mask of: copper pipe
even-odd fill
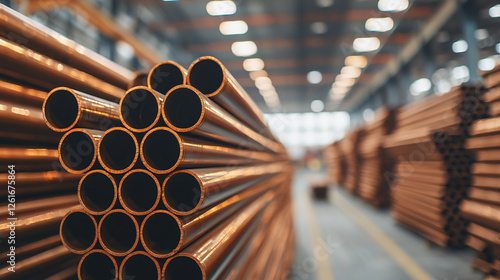
[[[74,191],[77,183],[81,176],[76,174],[71,174],[54,171],[49,171],[45,172],[20,172],[16,173],[16,184],[22,186],[22,188],[16,188],[16,195],[21,196],[50,193]],[[8,173],[0,173],[0,183],[7,186],[8,179]],[[0,191],[0,195],[8,196],[7,187]]]
[[[16,38],[16,40],[28,48],[41,53],[61,62],[88,73],[121,88],[126,88],[126,86],[133,78],[133,73],[127,69],[66,37],[47,27],[5,6],[0,6],[0,36],[7,38]]]
[[[44,279],[47,280],[73,280],[77,278],[77,271],[78,267],[76,263],[75,265],[69,267],[60,271],[59,271],[52,275]]]
[[[34,133],[28,129],[20,129],[19,125],[18,127],[5,127],[0,130],[0,138],[4,139],[4,143],[20,145],[29,145],[47,147],[52,147],[56,146],[61,136],[47,128],[48,129],[41,132]]]
[[[136,279],[145,279],[152,280],[156,279],[159,280],[161,276],[161,269],[159,264],[157,260],[149,255],[145,252],[141,251],[137,251],[133,253],[126,256],[122,262],[119,269],[119,280]]]
[[[185,280],[201,280],[210,279],[217,269],[223,269],[220,265],[224,260],[226,256],[242,237],[265,206],[275,199],[275,193],[269,192],[264,195],[236,213],[234,219],[225,221],[209,232],[205,234],[188,247],[165,262],[162,272],[163,277],[172,280],[180,279]]]
[[[64,268],[73,263],[76,259],[74,255],[63,246],[58,246],[58,247],[51,249],[27,259],[16,262],[15,266],[16,272],[14,273],[8,269],[10,266],[0,269],[0,279],[44,279],[44,276],[47,270]],[[69,264],[64,261],[70,260]],[[58,266],[62,264],[66,264],[59,267]]]
[[[208,231],[220,222],[227,219],[240,208],[250,203],[252,199],[266,191],[274,188],[283,182],[283,176],[276,176],[263,182],[232,197],[201,213],[179,218],[165,210],[159,210],[152,213],[145,218],[141,226],[141,242],[144,248],[152,255],[158,258],[166,258],[171,256],[184,248]]]
[[[11,103],[0,99],[0,123],[2,126],[3,130],[17,131],[24,132],[28,130],[32,133],[45,133],[51,136],[60,136],[60,134],[55,133],[49,130],[46,126],[44,120],[43,114],[40,108],[29,106],[23,104],[19,104]]]
[[[102,167],[107,171],[114,174],[121,174],[130,170],[136,163],[139,153],[139,146],[136,137],[131,132],[124,128],[120,127],[116,127],[107,130],[102,136],[101,140],[98,144],[98,160]]]
[[[113,126],[118,126],[120,123],[118,108],[118,104],[75,90],[65,87],[58,87],[49,92],[43,104],[42,109],[46,124],[48,127],[57,132],[65,132],[76,127],[90,128],[92,129],[105,130]]]
[[[177,63],[173,61],[168,60],[159,63],[152,67],[148,74],[147,81],[147,86],[160,93],[164,95],[174,87],[179,85],[186,84],[186,69],[181,66]]]
[[[117,188],[115,180],[109,173],[101,170],[94,170],[85,174],[78,184],[78,198],[82,206],[92,215],[103,215],[112,209],[115,205],[117,198]]]
[[[4,100],[8,100],[15,103],[20,103],[25,105],[38,107],[42,105],[45,99],[47,92],[36,89],[22,85],[17,84],[7,80],[0,79],[0,98]]]
[[[56,149],[41,148],[35,147],[10,147],[4,146],[0,148],[0,164],[5,165],[13,164],[16,165],[16,170],[21,167],[23,171],[31,170],[23,167],[33,167],[32,171],[33,170],[44,170],[51,169],[50,165],[58,161],[58,153]]]
[[[97,223],[93,216],[81,210],[72,210],[62,219],[60,226],[60,235],[63,245],[70,251],[76,254],[84,254],[93,249],[97,241]]]
[[[48,250],[58,246],[62,245],[61,240],[59,235],[54,235],[49,237],[29,243],[29,244],[21,246],[16,246],[16,250],[15,252],[16,258],[21,259],[26,259],[32,256]],[[4,262],[8,261],[10,257],[6,254],[2,254],[0,257],[0,262]]]
[[[46,198],[39,198],[24,200],[26,199],[20,200],[15,205],[15,211],[16,215],[23,215],[37,211],[44,210],[48,211],[66,206],[72,206],[78,204],[78,198],[74,194],[64,195],[57,195],[51,194],[51,196]],[[0,206],[0,218],[7,218],[9,215],[9,208],[7,203]],[[20,185],[23,187],[25,185]]]
[[[205,95],[213,100],[220,106],[229,112],[239,120],[254,130],[268,138],[276,141],[276,139],[269,129],[260,110],[243,88],[223,65],[220,61],[213,57],[209,56],[205,56],[198,59],[191,64],[188,71],[188,84],[197,89]]]
[[[206,97],[193,87],[188,85],[181,85],[175,87],[166,94],[164,102],[162,104],[162,115],[165,122],[169,127],[178,132],[189,132],[195,135],[223,142],[240,147],[243,147],[254,150],[266,150],[278,153],[284,153],[284,148],[279,144],[250,129]]]
[[[157,124],[160,119],[161,113],[161,104],[164,98],[164,95],[159,93],[152,89],[142,86],[139,86],[129,89],[119,102],[119,116],[123,125],[130,130],[137,133],[148,131]]]
[[[122,97],[125,92],[121,89],[105,82],[91,75],[62,63],[56,61],[32,50],[0,38],[0,59],[3,63],[0,66],[0,73],[19,80],[25,82],[38,86],[44,89],[49,90],[59,86],[66,86],[109,100],[114,101]],[[26,69],[30,69],[31,75],[25,75]]]
[[[95,165],[98,152],[98,144],[103,136],[103,132],[98,130],[77,128],[71,130],[64,134],[60,141],[58,149],[59,155],[59,160],[64,169],[70,173],[79,174],[85,173]]]
[[[121,204],[124,208],[126,210],[134,215],[146,215],[156,209],[160,201],[161,195],[161,188],[160,183],[154,174],[144,169],[134,169],[125,174],[122,178],[119,184],[119,199]]]
[[[277,160],[276,156],[268,153],[231,148],[185,136],[181,136],[169,128],[165,127],[158,127],[148,131],[141,142],[140,151],[141,159],[143,163],[150,171],[161,174],[166,174],[178,168],[244,165],[259,162],[271,162]]]
[[[245,189],[255,185],[267,179],[266,175],[268,176],[286,171],[286,167],[282,164],[270,164],[254,166],[234,168],[213,168],[182,170],[174,172],[167,177],[163,183],[162,188],[162,198],[164,203],[170,211],[178,215],[188,215],[215,203],[220,201]]]
[[[460,210],[461,210],[465,218],[472,220],[476,223],[487,226],[500,232],[500,207],[469,200],[465,200],[460,206]]]
[[[99,223],[98,230],[98,234],[99,242],[103,248],[113,256],[125,256],[131,253],[137,245],[139,240],[139,227],[134,217],[125,211],[120,209],[113,210],[104,215]]]
[[[78,280],[105,279],[111,279],[118,280],[118,266],[117,262],[114,257],[107,252],[103,250],[98,249],[94,249],[82,257],[78,265]]]
[[[148,78],[148,72],[146,71],[138,71],[134,72],[134,77],[132,81],[127,85],[127,90],[137,86],[148,86],[147,80]]]

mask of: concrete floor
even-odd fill
[[[307,280],[311,279],[326,280],[399,280],[413,279],[424,280],[482,280],[482,274],[473,270],[470,265],[474,253],[468,249],[445,249],[431,245],[423,238],[401,226],[397,225],[388,210],[376,210],[338,188],[330,192],[328,201],[312,201],[307,190],[308,179],[321,174],[305,171],[298,171],[293,185],[296,237],[295,261],[289,279],[294,280]]]

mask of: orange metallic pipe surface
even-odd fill
[[[129,89],[119,102],[119,116],[123,125],[130,130],[137,133],[148,131],[157,124],[160,119],[161,113],[161,104],[164,98],[164,95],[150,88],[142,86],[138,86]],[[162,124],[163,120],[161,120]]]
[[[148,72],[146,71],[138,71],[134,72],[134,79],[128,84],[127,89],[127,90],[137,86],[148,86],[147,82],[148,76]]]
[[[145,215],[156,209],[161,200],[161,188],[160,183],[156,176],[147,170],[141,169],[133,169],[123,176],[119,184],[119,200],[124,209],[134,215]]]
[[[81,205],[92,215],[102,215],[110,211],[114,207],[117,200],[117,185],[114,178],[108,173],[102,170],[94,170],[85,174],[80,181],[78,185],[78,198]]]
[[[62,243],[67,249],[76,254],[84,254],[93,249],[97,241],[97,224],[95,218],[91,215],[81,210],[71,210],[62,220],[60,226],[60,235]]]
[[[95,165],[98,152],[98,144],[103,136],[104,132],[99,130],[75,128],[64,134],[60,141],[58,149],[60,163],[66,171],[76,174],[81,174],[87,172]]]
[[[16,184],[22,186],[22,188],[16,188],[16,196],[34,195],[55,194],[61,192],[75,191],[76,186],[82,175],[56,171],[34,172],[24,172],[16,172]],[[8,178],[9,173],[0,173],[0,184],[7,186]],[[7,187],[3,190],[0,190],[0,195],[8,196]]]
[[[75,90],[65,87],[59,87],[52,90],[47,96],[43,104],[42,110],[47,126],[57,132],[65,132],[73,128],[78,127],[88,128],[101,130],[105,130],[111,127],[121,125],[118,109],[118,104]]]
[[[175,62],[168,60],[159,63],[152,67],[148,74],[147,79],[147,83],[148,87],[164,95],[174,87],[179,85],[186,84],[186,70],[181,66]]]
[[[133,253],[126,256],[122,262],[119,269],[119,280],[138,279],[159,280],[161,276],[161,269],[159,264],[157,260],[145,252],[141,251],[137,251]]]
[[[78,265],[78,280],[99,279],[103,279],[118,280],[118,265],[116,259],[106,251],[98,249],[94,249],[82,257]]]
[[[101,218],[98,227],[98,237],[100,245],[109,253],[114,256],[122,257],[131,253],[136,247],[139,241],[139,227],[135,218],[130,214],[124,210],[120,209],[116,209],[109,212]]]
[[[139,152],[139,146],[136,138],[133,133],[126,129],[121,127],[116,127],[107,130],[102,136],[97,148],[99,162],[104,169],[109,172],[115,174],[121,174],[127,172],[134,166],[138,158]]]
[[[14,103],[20,103],[25,105],[38,107],[42,105],[47,95],[47,92],[43,91],[24,85],[1,79],[0,80],[0,99],[7,100]]]

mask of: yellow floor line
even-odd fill
[[[380,246],[388,252],[391,256],[408,275],[414,279],[419,280],[436,280],[429,275],[408,255],[399,247],[360,211],[353,205],[339,192],[335,192],[333,196],[335,205],[345,212],[365,230]]]
[[[306,219],[307,226],[309,230],[310,243],[312,244],[313,255],[315,248],[323,248],[322,244],[320,243],[321,235],[316,216],[312,207],[311,198],[306,194],[301,197],[302,203],[304,207]],[[317,274],[318,280],[334,280],[334,277],[330,267],[328,255],[320,260],[316,258],[317,264]]]

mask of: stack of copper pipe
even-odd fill
[[[326,163],[329,183],[337,185],[343,185],[345,177],[346,165],[344,157],[340,149],[340,141],[337,141],[325,147],[323,155],[324,161]]]
[[[392,188],[392,205],[396,219],[401,224],[415,231],[431,241],[442,246],[463,246],[466,235],[466,221],[458,206],[467,194],[467,189],[470,183],[470,170],[472,159],[470,152],[464,148],[464,142],[468,135],[468,128],[474,120],[486,117],[487,107],[483,100],[484,87],[479,86],[463,85],[441,96],[429,97],[415,103],[400,108],[397,118],[398,127],[394,133],[387,136],[384,146],[397,161],[395,172],[390,179],[394,180]]]
[[[343,158],[345,165],[345,175],[342,186],[349,192],[352,194],[357,194],[359,186],[359,174],[358,174],[361,163],[361,160],[359,152],[359,145],[364,133],[364,128],[359,128],[354,130],[347,132],[344,138],[340,141],[339,146],[340,152],[343,156]]]
[[[391,133],[395,126],[395,117],[396,111],[392,109],[382,108],[376,112],[374,120],[364,126],[364,134],[360,142],[358,151],[360,160],[358,175],[359,179],[359,185],[357,193],[363,200],[375,207],[387,207],[390,202],[390,181],[388,177],[393,173],[394,164],[394,160],[383,147],[383,141],[385,136]]]
[[[485,101],[488,105],[491,117],[476,121],[469,129],[470,138],[466,140],[466,148],[473,152],[474,160],[471,169],[471,186],[468,192],[468,198],[461,204],[460,208],[470,223],[467,229],[470,235],[467,240],[467,244],[477,251],[473,266],[489,275],[491,279],[500,279],[500,168],[500,113],[498,109],[500,102],[500,81],[497,68],[490,72],[486,73],[484,78],[485,84],[488,88],[485,94]]]
[[[147,76],[147,86],[131,87],[117,103],[66,87],[52,89],[44,103],[43,110],[48,126],[54,130],[65,132],[59,143],[59,157],[62,165],[69,173],[84,174],[78,185],[78,198],[82,208],[68,213],[61,222],[60,235],[63,243],[71,252],[83,255],[78,266],[78,278],[83,279],[243,279],[286,279],[293,256],[293,236],[290,197],[291,167],[284,148],[271,133],[256,105],[221,63],[213,57],[202,57],[191,64],[188,71],[175,62],[165,61],[153,67]]]
[[[42,105],[48,93],[52,88],[65,85],[109,99],[118,100],[125,92],[128,85],[134,78],[134,73],[120,66],[77,43],[0,4],[0,155],[2,188],[0,192],[3,199],[1,204],[0,239],[3,245],[0,268],[0,279],[68,279],[76,275],[78,259],[62,245],[58,232],[60,222],[68,211],[80,208],[76,191],[81,175],[68,173],[59,164],[57,146],[62,133],[51,130],[45,124],[42,109]],[[14,168],[15,174],[7,174],[9,164]],[[15,273],[8,270],[15,261]],[[12,217],[18,220],[7,220]],[[15,256],[10,252],[15,250]]]

